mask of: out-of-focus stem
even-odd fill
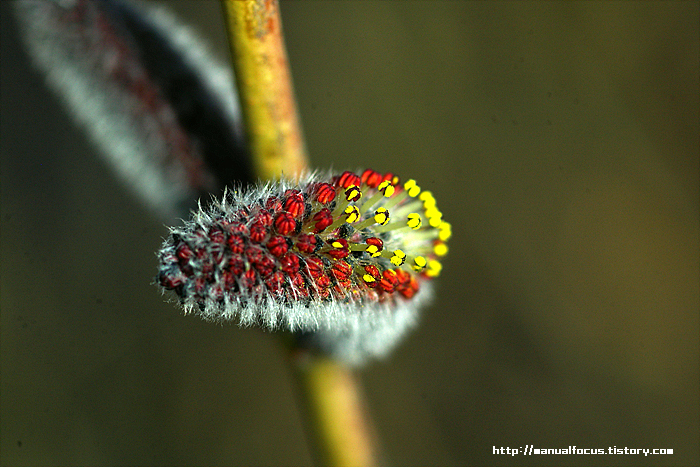
[[[300,394],[304,397],[307,419],[316,435],[313,441],[319,465],[357,467],[372,467],[380,464],[376,447],[376,436],[370,422],[356,377],[348,367],[328,358],[308,355],[295,360],[295,370],[300,389]]]
[[[291,77],[282,32],[278,0],[222,0],[226,19],[234,69],[248,142],[256,175],[264,180],[278,177],[283,173],[288,176],[298,175],[308,165],[302,133],[295,102]]]

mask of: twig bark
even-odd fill
[[[246,133],[256,175],[264,180],[282,175],[295,176],[308,167],[308,161],[294,97],[292,81],[283,38],[278,2],[274,0],[222,0],[226,18],[234,68]]]
[[[274,0],[222,0],[227,23],[234,68],[249,148],[257,176],[264,180],[282,175],[295,176],[309,167],[294,97],[291,77],[283,39],[278,2]],[[317,448],[317,461],[322,465],[371,467],[377,465],[375,439],[361,395],[359,384],[351,370],[338,362],[325,358],[295,353],[293,363],[301,400],[305,408],[312,434],[311,446]]]

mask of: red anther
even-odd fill
[[[411,277],[410,273],[400,268],[393,269],[395,274],[398,282],[397,289],[406,288],[410,283]]]
[[[248,219],[249,213],[249,212],[246,208],[243,208],[239,209],[233,214],[232,219],[237,222],[244,222]]]
[[[286,253],[288,249],[286,238],[282,236],[274,236],[268,241],[267,246],[270,252],[276,257],[280,257]]]
[[[159,281],[160,285],[168,289],[174,289],[178,287],[184,283],[186,279],[186,277],[180,273],[173,274],[167,273],[161,273],[159,276]]]
[[[236,276],[240,276],[245,270],[246,266],[244,257],[241,255],[234,255],[229,259],[228,268],[232,274]]]
[[[286,235],[292,233],[296,228],[296,222],[294,218],[290,213],[285,212],[281,212],[276,215],[274,223],[276,229],[278,233],[282,235]]]
[[[242,235],[238,234],[233,234],[235,235],[230,236],[227,243],[232,252],[237,254],[242,253],[245,245],[245,241]]]
[[[268,198],[265,203],[265,208],[274,212],[276,212],[281,211],[283,207],[282,203],[279,199],[279,198],[273,196],[273,197]]]
[[[224,270],[221,274],[221,279],[223,283],[224,288],[230,290],[236,285],[236,275],[235,275],[230,271]]]
[[[319,203],[323,204],[327,204],[334,200],[336,196],[336,190],[333,186],[328,183],[322,183],[317,186],[316,191],[316,199]]]
[[[226,236],[224,232],[219,228],[212,228],[209,233],[209,238],[212,243],[219,243],[223,244],[226,240]]]
[[[382,251],[383,249],[383,242],[380,238],[376,237],[370,237],[365,240],[366,245],[371,245],[377,247],[378,251]]]
[[[245,248],[245,256],[247,260],[250,264],[254,264],[261,260],[264,255],[263,250],[258,247],[249,246]]]
[[[265,283],[269,290],[273,292],[277,292],[282,289],[286,281],[286,276],[282,272],[278,271],[269,276],[265,281]]]
[[[185,243],[180,243],[176,249],[176,255],[180,261],[180,264],[189,260],[193,256],[193,252],[189,246]]]
[[[263,257],[254,263],[253,263],[255,268],[260,274],[264,279],[274,272],[275,267],[275,263],[273,259],[268,256],[263,256]]]
[[[396,274],[398,282],[396,289],[402,296],[409,299],[413,297],[418,290],[418,285],[414,277],[410,273],[399,268],[393,270]]]
[[[412,277],[410,281],[408,286],[402,290],[398,291],[406,298],[409,299],[413,297],[418,291],[419,290],[419,286],[415,278]]]
[[[392,185],[396,186],[398,185],[400,180],[399,177],[390,172],[387,173],[383,175],[382,181],[386,180],[390,181]]]
[[[337,239],[326,242],[333,248],[326,253],[334,259],[341,259],[347,257],[350,253],[348,242],[344,239]]]
[[[358,186],[361,184],[361,180],[359,176],[352,172],[346,171],[340,175],[335,183],[339,186],[343,188],[347,188],[353,185]]]
[[[257,222],[250,227],[250,234],[249,236],[250,240],[256,243],[260,243],[264,241],[267,235],[267,228],[261,224]]]
[[[373,265],[365,265],[364,268],[365,272],[370,275],[376,280],[380,280],[381,274],[377,267]]]
[[[298,293],[306,292],[305,288],[306,282],[302,274],[297,272],[289,274],[288,279],[289,283],[296,288]]]
[[[309,276],[315,279],[321,276],[324,272],[324,266],[323,261],[319,258],[308,258],[305,262],[305,269]]]
[[[346,262],[341,260],[334,263],[331,269],[331,273],[338,281],[342,282],[347,281],[352,273],[352,267]]]
[[[304,234],[300,234],[297,238],[297,242],[295,245],[300,252],[310,254],[316,250],[317,246],[317,240],[314,235]]]
[[[363,173],[361,177],[361,181],[370,187],[375,188],[383,181],[383,177],[380,173],[370,169],[366,169]]]
[[[292,274],[297,273],[300,269],[300,261],[298,256],[295,253],[289,252],[283,256],[279,260],[280,266],[283,271],[288,274]]]
[[[241,277],[240,282],[242,287],[246,289],[252,289],[256,285],[257,281],[257,273],[252,268],[244,273]]]
[[[319,233],[329,226],[333,223],[333,217],[331,211],[327,208],[323,208],[313,216],[312,220],[315,224],[315,232]]]
[[[321,289],[325,289],[331,286],[332,284],[330,279],[328,275],[324,274],[322,274],[316,278],[315,279],[315,285]]]
[[[387,270],[382,274],[382,278],[380,282],[380,285],[385,292],[390,293],[394,292],[399,283],[396,273],[392,270]]]
[[[261,210],[255,217],[255,223],[258,223],[265,226],[271,226],[273,221],[273,217],[268,210]]]
[[[290,213],[294,217],[299,217],[304,214],[305,210],[305,204],[304,199],[302,194],[297,192],[292,194],[286,198],[284,205],[285,210]]]
[[[234,224],[230,226],[231,233],[239,233],[243,235],[248,235],[249,231],[247,226],[246,225],[241,223],[242,224]]]

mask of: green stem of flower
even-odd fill
[[[295,102],[291,77],[283,37],[278,1],[274,0],[221,0],[227,25],[233,65],[248,143],[256,175],[263,180],[279,177],[283,172],[287,176],[296,176],[308,166],[304,142]]]
[[[315,437],[311,442],[316,451],[316,463],[320,465],[370,467],[380,465],[377,449],[376,435],[369,420],[357,378],[349,368],[334,360],[324,357],[298,353],[293,356],[293,364],[300,394],[303,399],[306,417],[311,430]]]
[[[309,166],[293,93],[292,82],[285,49],[277,0],[221,0],[226,19],[235,75],[250,152],[257,176],[264,180],[286,175],[291,176],[297,175]],[[295,349],[293,361],[300,394],[313,436],[311,442],[318,452],[318,465],[332,465],[372,467],[378,465],[373,435],[362,400],[358,383],[350,369],[328,358],[300,354]]]

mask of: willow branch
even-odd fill
[[[371,467],[379,465],[375,433],[366,414],[366,407],[360,393],[358,382],[352,371],[346,366],[334,360],[322,357],[305,355],[295,361],[295,375],[302,395],[308,421],[316,435],[314,442],[318,465],[357,467]]]
[[[288,176],[296,176],[308,166],[303,138],[294,97],[292,82],[283,37],[278,2],[274,0],[222,0],[227,23],[233,63],[246,133],[256,175],[264,180],[279,177],[283,173]]]

